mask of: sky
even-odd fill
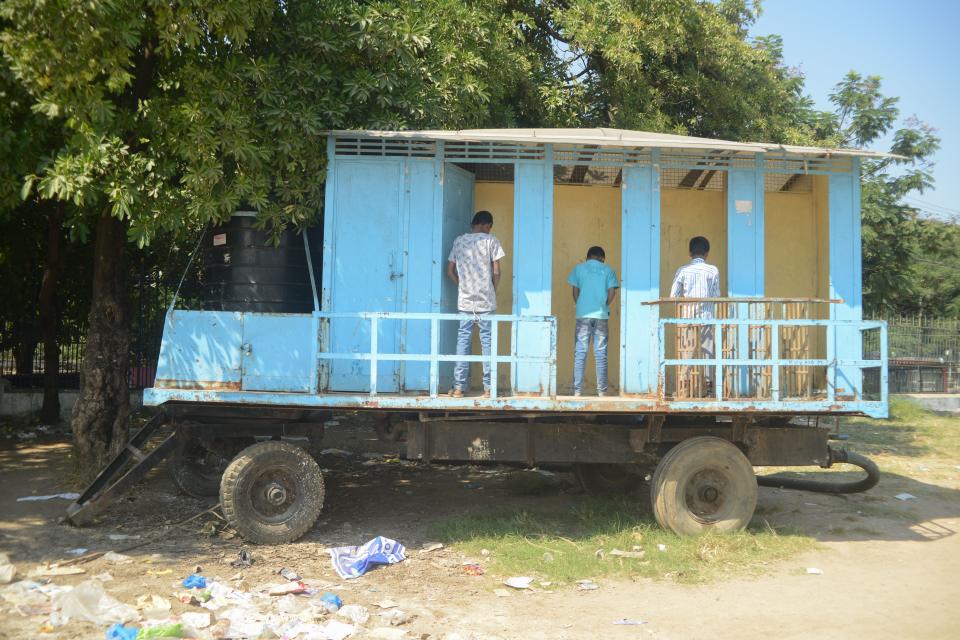
[[[806,79],[806,91],[820,109],[832,110],[828,94],[849,70],[882,77],[881,91],[887,96],[900,96],[900,126],[905,118],[914,115],[936,129],[941,141],[941,148],[934,157],[935,189],[908,195],[904,202],[929,214],[960,221],[960,30],[960,0],[762,0],[763,13],[751,30],[751,36],[777,34],[783,37],[785,64],[800,69]],[[877,144],[876,150],[887,150],[887,146]]]

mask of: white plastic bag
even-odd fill
[[[85,581],[70,591],[56,596],[53,604],[64,621],[72,619],[85,620],[101,626],[138,620],[140,616],[135,608],[120,602],[105,592],[101,583],[93,581]]]

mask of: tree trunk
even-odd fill
[[[128,380],[129,332],[126,299],[126,223],[104,210],[98,219],[94,252],[94,281],[84,357],[80,373],[80,393],[72,415],[72,425],[78,462],[82,471],[96,472],[108,457],[125,445],[128,438],[129,396]]]
[[[34,372],[34,360],[36,349],[38,342],[36,331],[34,326],[22,326],[20,327],[15,327],[13,331],[15,341],[12,349],[13,353],[16,375],[27,377],[32,376]]]
[[[60,419],[59,384],[59,349],[58,338],[60,323],[59,310],[57,302],[58,284],[63,262],[63,205],[57,202],[48,214],[48,228],[45,267],[39,297],[39,310],[42,339],[44,347],[44,397],[40,415],[42,421],[48,423],[57,423]]]

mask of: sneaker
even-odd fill
[[[597,396],[600,397],[605,397],[607,394],[607,392],[605,391],[598,391]]]
[[[485,390],[483,393],[482,397],[485,398],[489,398],[491,397],[491,393],[489,390]]]
[[[448,392],[448,396],[454,398],[462,398],[464,394],[462,393],[464,392],[459,389],[454,387]]]
[[[573,396],[576,397],[580,397],[582,396],[582,392],[578,391],[574,391]]]

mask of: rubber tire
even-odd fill
[[[720,438],[704,436],[687,439],[674,447],[662,458],[655,471],[651,483],[651,499],[656,520],[663,527],[683,536],[695,536],[710,532],[728,532],[741,530],[749,523],[755,511],[758,491],[757,483],[752,466],[744,454],[733,444]],[[686,495],[688,484],[696,474],[705,471],[714,473],[724,479],[728,488],[720,493],[724,498],[720,511],[708,518],[699,517],[688,507]]]
[[[168,462],[168,471],[172,480],[179,490],[191,496],[198,498],[205,498],[217,496],[219,492],[222,475],[229,461],[225,459],[215,468],[203,469],[194,458],[200,449],[207,450],[196,438],[183,438],[174,450]]]
[[[221,508],[228,523],[246,540],[252,543],[267,545],[288,543],[297,540],[310,530],[318,518],[323,506],[325,489],[320,467],[306,451],[292,444],[279,441],[266,441],[249,446],[238,454],[224,472],[220,487]],[[253,486],[259,475],[271,470],[279,474],[294,487],[293,502],[281,520],[270,520],[258,511],[252,501]]]
[[[587,493],[598,496],[629,493],[638,489],[643,482],[644,474],[631,473],[626,470],[631,465],[610,463],[590,464],[582,463],[573,465],[574,474]]]

